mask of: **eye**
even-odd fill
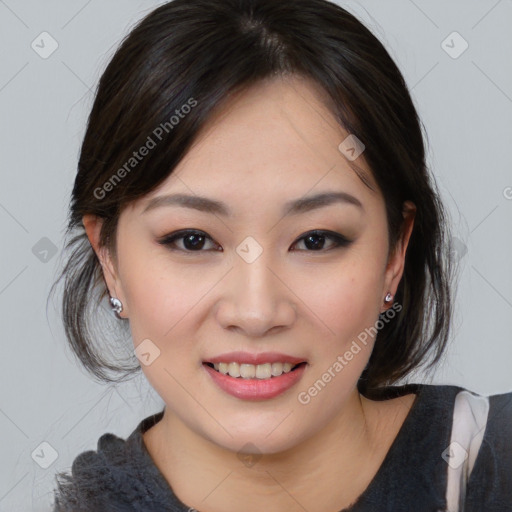
[[[333,243],[330,249],[334,249],[340,247],[347,247],[353,242],[342,235],[338,233],[324,230],[315,230],[306,234],[299,239],[293,245],[297,244],[298,242],[303,241],[308,248],[313,248],[313,252],[326,252],[323,248],[325,240],[330,239]]]
[[[158,243],[167,247],[172,250],[177,250],[187,252],[201,252],[201,250],[204,246],[206,240],[213,241],[206,233],[196,230],[184,230],[166,236],[162,239],[158,241]],[[182,239],[184,248],[175,247],[175,242]]]
[[[184,252],[202,252],[206,241],[214,241],[205,233],[198,230],[183,230],[163,237],[158,243],[167,247],[171,250],[176,250]],[[353,242],[342,235],[338,233],[324,230],[316,230],[307,233],[295,242],[292,247],[303,241],[308,249],[312,249],[306,252],[324,252],[329,249],[324,249],[325,240],[328,239],[332,241],[331,250],[340,247],[347,247]],[[183,241],[182,247],[176,247],[176,241]]]

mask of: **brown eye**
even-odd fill
[[[339,233],[318,230],[310,232],[303,236],[292,245],[296,245],[299,241],[304,241],[305,246],[310,250],[307,252],[322,252],[340,247],[348,247],[352,242]],[[326,239],[331,240],[331,249],[326,249],[324,248]]]
[[[212,239],[202,231],[192,230],[187,230],[185,231],[180,231],[167,236],[162,239],[158,243],[167,247],[172,250],[180,250],[186,252],[205,252],[201,250],[205,247],[206,240],[212,241]],[[176,247],[176,242],[179,240],[183,240],[182,247]]]

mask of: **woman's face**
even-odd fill
[[[235,97],[211,122],[173,173],[157,190],[124,210],[119,220],[117,240],[118,256],[117,269],[108,258],[103,261],[110,293],[123,302],[122,316],[129,318],[134,344],[146,377],[165,402],[167,415],[202,437],[235,452],[250,442],[262,453],[273,453],[290,448],[325,428],[355,396],[357,381],[372,352],[374,327],[388,291],[395,292],[402,273],[404,255],[411,223],[401,248],[388,261],[388,235],[384,201],[361,155],[355,162],[367,175],[373,191],[355,174],[338,145],[347,137],[319,98],[319,89],[307,80],[296,78],[271,80]],[[242,352],[249,356],[273,352],[275,357],[264,354],[262,363],[280,362],[289,357],[303,365],[281,377],[249,380],[221,374],[205,364],[228,352]],[[301,207],[289,207],[319,194],[339,194],[339,200],[303,202]],[[157,198],[178,194],[190,197],[189,205]],[[259,376],[268,376],[267,370],[280,370],[279,364],[259,367]],[[201,197],[222,205],[208,211]],[[173,242],[169,236],[186,229],[197,233],[180,233]],[[227,364],[240,356],[223,356]],[[323,238],[312,230],[331,232]]]

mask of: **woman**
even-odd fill
[[[99,439],[97,450],[77,455],[70,474],[59,474],[54,510],[221,511],[363,511],[512,510],[511,449],[512,392],[484,397],[455,385],[396,384],[416,369],[433,369],[444,353],[450,326],[452,269],[444,210],[427,169],[420,122],[402,76],[384,47],[361,23],[341,7],[324,0],[175,0],[152,11],[125,39],[102,76],[84,139],[70,208],[69,231],[80,231],[68,244],[72,252],[64,271],[63,317],[69,342],[83,365],[97,378],[107,382],[123,379],[140,368],[166,404],[162,411],[142,420],[126,441],[108,432]],[[93,328],[99,318],[90,309],[108,297],[121,327],[129,329],[137,362],[130,367],[108,359]]]

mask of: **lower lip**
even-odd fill
[[[283,393],[297,383],[301,378],[306,368],[306,364],[302,364],[294,370],[276,377],[272,377],[268,379],[255,379],[235,378],[221,373],[204,363],[203,366],[217,385],[225,392],[237,398],[248,400],[263,400],[273,398]]]

